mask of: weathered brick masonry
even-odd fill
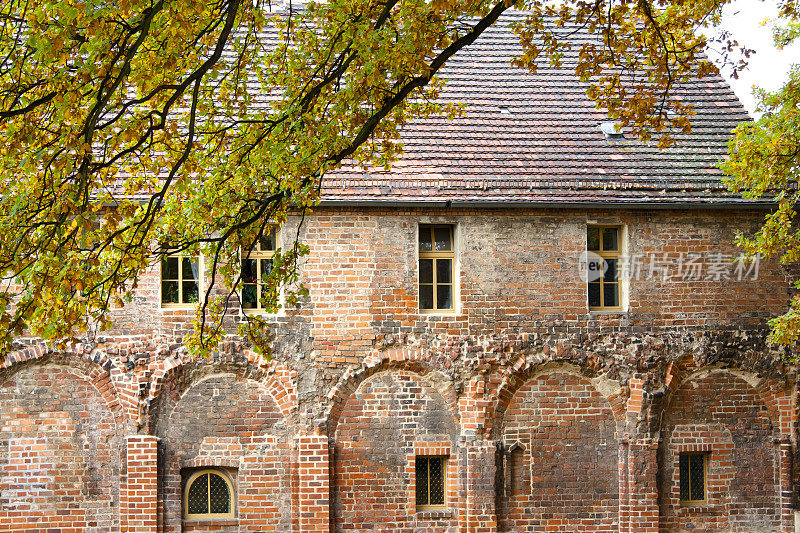
[[[35,342],[5,357],[0,385],[2,467],[0,530],[131,531],[679,531],[793,531],[795,498],[796,388],[794,375],[763,342],[763,321],[785,307],[788,281],[781,266],[762,262],[758,280],[670,281],[643,278],[630,281],[630,308],[626,313],[587,314],[585,285],[578,277],[577,261],[585,245],[586,219],[626,225],[629,249],[674,254],[697,249],[732,251],[733,231],[758,223],[760,213],[658,211],[321,209],[306,221],[300,235],[313,249],[303,267],[311,297],[300,306],[275,317],[275,358],[267,363],[233,338],[212,362],[192,362],[183,354],[178,337],[191,316],[143,305],[123,310],[115,330],[95,343],[75,347],[74,353],[53,353]],[[453,315],[422,315],[417,309],[415,238],[419,222],[457,225],[461,311]],[[182,519],[182,484],[188,472],[205,467],[219,468],[234,479],[236,511],[232,518],[213,520]],[[418,511],[414,499],[414,459],[423,456],[447,456],[446,510]],[[681,506],[678,501],[677,454],[683,451],[709,452],[707,506]],[[159,277],[155,268],[140,289],[139,298],[148,298]]]
[[[278,236],[285,248],[296,235],[311,248],[300,269],[310,297],[270,319],[274,331],[273,358],[267,361],[236,336],[225,339],[212,360],[193,361],[181,346],[195,310],[160,307],[160,265],[144,274],[131,303],[117,311],[114,329],[58,353],[35,339],[19,338],[16,352],[0,355],[0,531],[172,531],[466,533],[723,531],[794,532],[798,481],[797,374],[765,340],[766,320],[786,310],[791,282],[782,265],[762,261],[757,275],[740,279],[726,257],[740,253],[733,244],[737,231],[753,231],[764,218],[764,207],[724,193],[716,165],[731,130],[746,114],[722,80],[713,76],[679,89],[694,106],[693,130],[668,151],[629,139],[606,139],[597,126],[607,119],[568,70],[586,37],[579,32],[560,69],[542,63],[536,75],[508,67],[520,50],[516,38],[500,25],[450,63],[442,99],[465,106],[462,117],[411,122],[403,132],[404,156],[392,170],[344,168],[325,176],[321,205],[302,223],[291,217]],[[622,287],[620,309],[589,312],[587,284],[578,270],[590,225],[611,225],[620,231],[622,251],[645,260],[641,272]],[[454,313],[420,313],[419,225],[448,225],[453,231]],[[681,495],[681,462],[692,455],[702,466],[691,481],[703,494]],[[431,484],[441,484],[444,505],[429,497]],[[222,492],[232,494],[230,508],[218,504]],[[192,479],[207,491],[189,495]],[[693,270],[676,271],[692,254]]]

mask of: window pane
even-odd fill
[[[429,226],[419,226],[419,251],[432,251],[431,230]]]
[[[433,259],[420,259],[420,270],[419,274],[420,278],[420,283],[433,283]]]
[[[596,251],[600,250],[600,232],[599,228],[593,227],[589,227],[587,230],[587,249],[589,250]]]
[[[227,484],[221,476],[214,474],[209,474],[209,487],[210,513],[230,513],[230,496]]]
[[[588,283],[588,301],[590,307],[597,307],[601,305],[600,294],[600,282],[594,283]]]
[[[435,227],[434,231],[436,251],[448,251],[452,250],[451,233],[451,227]]]
[[[247,259],[242,262],[242,281],[245,283],[255,283],[257,280],[257,259]]]
[[[182,263],[182,270],[183,280],[198,280],[198,258],[183,258]]]
[[[162,279],[178,279],[178,257],[168,257],[163,259],[162,260]]]
[[[705,480],[703,462],[704,464],[704,456],[700,454],[694,454],[689,456],[690,462],[690,472],[691,500],[705,500],[705,495],[704,490]]]
[[[415,487],[416,495],[416,505],[428,505],[428,481],[427,477],[428,458],[416,457],[415,465],[416,489]]]
[[[451,259],[437,259],[436,263],[436,267],[437,283],[451,283],[452,261]]]
[[[451,285],[437,285],[437,309],[452,309],[452,292]]]
[[[194,480],[191,485],[187,496],[187,514],[208,514],[208,503],[207,499],[208,495],[208,474],[203,474]]]
[[[689,456],[685,454],[680,454],[679,459],[680,490],[680,499],[685,501],[686,500],[691,500],[689,476]]]
[[[261,277],[262,281],[269,276],[272,266],[272,259],[261,259],[259,261],[261,268]]]
[[[199,295],[198,286],[196,282],[190,281],[183,281],[183,299],[182,303],[195,303],[199,301]]]
[[[179,303],[179,298],[178,281],[162,281],[162,303]]]
[[[617,281],[618,271],[618,261],[615,259],[606,259],[605,263],[607,267],[606,271],[603,277],[605,281]]]
[[[255,284],[244,284],[242,290],[242,307],[244,308],[251,309],[256,308],[258,304],[257,299],[257,290]]]
[[[604,300],[603,305],[606,307],[614,307],[619,306],[618,287],[618,283],[604,283],[603,286],[604,295]]]
[[[441,458],[431,458],[429,461],[429,475],[430,505],[444,505],[444,460]]]
[[[619,246],[618,241],[618,228],[603,228],[603,250],[608,251],[617,251]]]
[[[433,296],[433,285],[420,285],[420,309],[434,309]]]
[[[261,252],[262,251],[274,251],[276,248],[276,233],[274,229],[266,235],[262,236],[259,242]]]

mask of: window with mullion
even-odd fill
[[[415,485],[416,506],[418,510],[435,509],[445,509],[446,468],[446,457],[433,457],[417,456],[415,459]]]
[[[621,309],[620,296],[620,282],[618,273],[620,250],[620,228],[615,226],[588,226],[587,231],[587,250],[599,257],[594,263],[593,258],[589,258],[588,272],[598,272],[596,277],[590,277],[588,283],[588,305],[590,310]],[[598,264],[601,259],[604,264]]]
[[[200,277],[198,256],[191,256],[178,253],[169,254],[162,258],[161,267],[161,301],[163,306],[180,306],[194,304],[199,301],[199,285]]]
[[[453,227],[449,225],[419,225],[419,309],[425,311],[454,311],[454,274],[453,270],[455,255],[453,239]]]
[[[272,229],[269,234],[261,238],[254,248],[242,260],[242,293],[241,300],[242,308],[248,311],[264,311],[264,305],[266,297],[265,282],[272,270],[272,257],[277,248],[277,229]]]
[[[679,454],[679,478],[680,498],[681,504],[703,504],[707,501],[706,486],[707,453],[683,453]]]

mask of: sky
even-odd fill
[[[800,43],[796,42],[790,47],[780,51],[774,48],[770,26],[761,24],[765,18],[777,16],[777,0],[735,0],[726,7],[719,27],[728,29],[740,43],[757,52],[750,57],[747,69],[739,73],[739,79],[732,79],[729,72],[723,72],[737,95],[752,116],[755,111],[755,99],[752,93],[753,84],[768,90],[777,90],[787,78],[791,62],[800,63]],[[714,50],[709,50],[709,57],[715,58]]]

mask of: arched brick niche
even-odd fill
[[[260,383],[228,373],[205,376],[162,395],[155,431],[161,439],[163,460],[160,497],[165,531],[288,531],[292,530],[291,489],[292,442],[279,407],[269,392]],[[194,470],[209,467],[221,468],[230,476],[235,494],[235,516],[229,519],[211,520],[184,520],[182,510],[183,483]]]
[[[119,404],[113,396],[113,387],[104,386],[105,398],[98,386],[100,382],[108,385],[107,372],[80,358],[25,363],[0,374],[0,499],[0,530],[9,532],[38,530],[79,531],[110,531],[119,529],[120,429],[121,416]]]
[[[716,369],[698,372],[682,382],[671,395],[664,411],[659,449],[660,525],[662,531],[688,531],[690,523],[695,531],[744,532],[775,531],[780,529],[779,478],[775,440],[778,433],[766,405],[758,391],[744,379],[727,370]],[[706,455],[706,502],[702,504],[680,503],[680,453],[700,453]]]
[[[458,455],[456,446],[459,429],[446,400],[430,380],[435,378],[436,372],[423,376],[414,372],[399,369],[379,372],[365,379],[346,399],[336,425],[333,461],[335,531],[446,531],[457,526]],[[446,456],[446,485],[447,497],[446,510],[422,511],[415,506],[415,456]]]
[[[555,370],[538,374],[525,381],[512,394],[501,419],[496,421],[495,432],[499,433],[503,446],[498,455],[498,515],[501,531],[546,531],[585,532],[616,531],[618,527],[619,493],[618,486],[618,443],[616,437],[616,421],[609,402],[591,381],[577,374]]]

